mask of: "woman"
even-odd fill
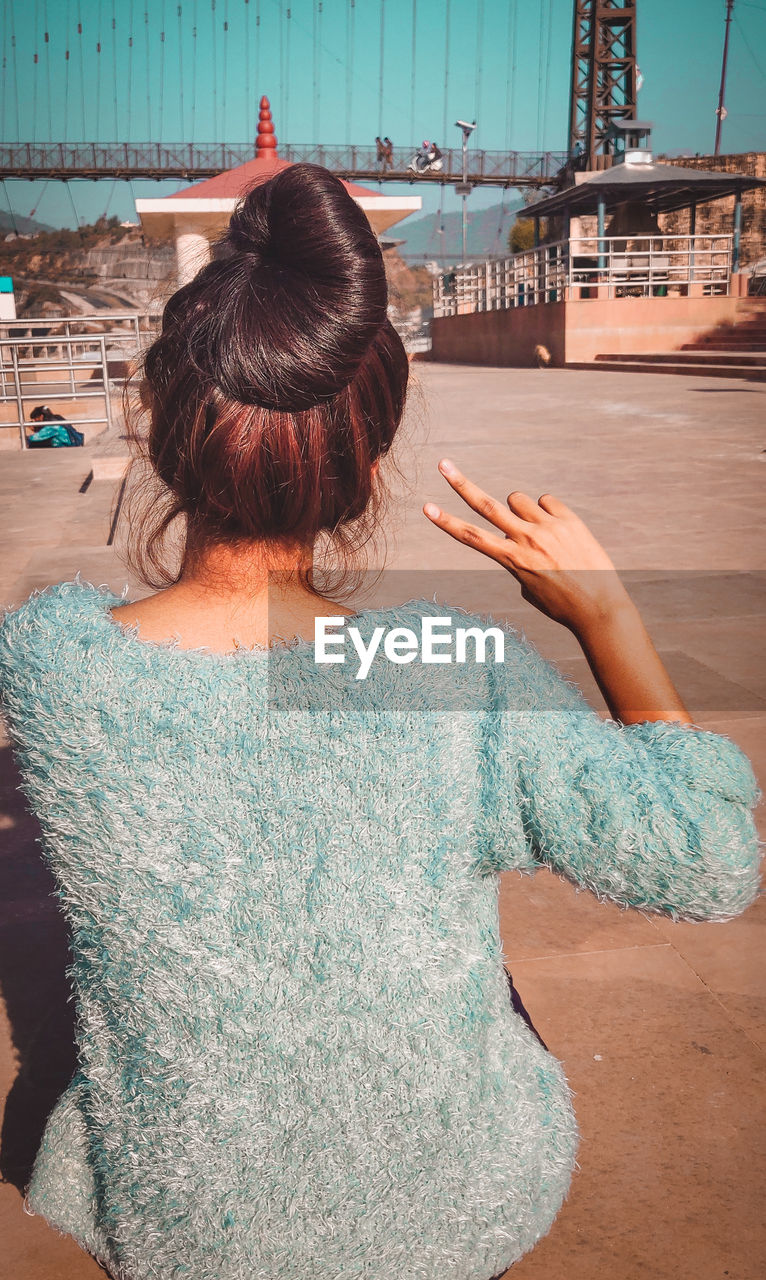
[[[247,194],[212,262],[170,300],[144,367],[143,399],[151,418],[145,448],[166,500],[140,531],[145,559],[162,568],[162,536],[180,520],[186,529],[180,573],[137,604],[76,579],[35,594],[0,627],[3,706],[72,932],[79,1070],[49,1119],[27,1196],[29,1208],[74,1237],[120,1280],[264,1280],[282,1277],[486,1280],[503,1272],[548,1230],[568,1190],[578,1136],[565,1074],[509,1000],[497,919],[497,872],[547,864],[614,901],[694,919],[721,919],[744,910],[757,893],[756,788],[749,762],[728,738],[694,728],[607,556],[577,517],[551,495],[494,501],[443,459],[443,478],[500,536],[426,503],[425,516],[448,534],[506,566],[532,604],[576,632],[615,719],[604,722],[563,678],[509,628],[426,599],[358,613],[314,588],[311,556],[323,539],[348,550],[370,533],[379,463],[389,451],[403,412],[408,372],[403,347],[387,319],[382,255],[364,217],[337,180],[315,166],[295,165]],[[406,637],[440,627],[446,614],[468,633],[463,662],[428,664]],[[357,657],[376,652],[364,679],[337,655],[352,633]],[[481,629],[503,654],[503,662],[480,660]],[[319,660],[318,633],[330,635],[329,660]]]

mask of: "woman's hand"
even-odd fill
[[[501,564],[521,583],[523,597],[546,615],[572,630],[580,643],[613,718],[625,724],[661,720],[691,724],[691,718],[652,643],[638,613],[607,554],[580,519],[566,505],[547,493],[536,502],[519,491],[509,494],[505,507],[463,476],[447,458],[439,463],[440,471],[469,506],[502,533],[502,538],[425,503],[423,510],[430,520],[455,538]]]
[[[442,474],[467,505],[500,531],[501,537],[447,513],[430,502],[423,506],[424,515],[448,534],[501,564],[521,583],[523,598],[549,617],[582,636],[594,625],[633,605],[609,557],[579,517],[550,493],[542,495],[537,502],[519,490],[509,494],[504,506],[462,475],[447,458],[438,463]]]

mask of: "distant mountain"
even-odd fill
[[[391,230],[391,236],[405,239],[397,251],[406,259],[460,261],[462,257],[462,215],[460,210],[442,214],[441,220],[438,212],[418,218],[409,219]],[[525,206],[518,204],[511,206],[501,203],[482,209],[472,211],[469,199],[467,226],[467,256],[484,259],[488,256],[508,256],[508,235],[518,213]]]
[[[14,219],[7,211],[0,210],[0,235],[4,235],[14,231],[19,234],[28,235],[46,231],[51,231],[56,229],[35,219],[16,214]]]

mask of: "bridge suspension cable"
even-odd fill
[[[380,0],[379,63],[379,86],[378,105],[379,109],[378,122],[378,136],[383,137],[383,102],[384,66],[385,36],[385,0]]]
[[[18,236],[19,230],[15,214],[7,188],[7,183],[3,180],[2,185],[8,208],[14,233]]]
[[[30,210],[28,217],[33,218],[35,214],[39,209],[46,190],[48,186],[49,180],[45,179],[42,189],[36,198],[36,202]]]
[[[64,184],[70,200],[75,219],[76,226],[81,242],[82,240],[82,229],[71,186],[71,183],[65,182]]]
[[[98,38],[96,42],[96,106],[95,118],[98,123],[101,118],[101,43],[100,39],[102,23],[102,6],[103,0],[98,0],[97,15],[97,34]]]
[[[351,144],[351,123],[353,116],[353,78],[352,69],[354,57],[355,41],[355,0],[350,0],[349,6],[346,12],[346,135],[347,145]]]
[[[34,46],[33,63],[35,70],[33,74],[33,88],[32,92],[33,106],[33,136],[36,131],[37,123],[37,111],[38,77],[36,71],[39,61],[38,57],[39,39],[39,0],[35,0],[34,17]]]
[[[215,142],[219,141],[218,110],[218,95],[217,50],[215,8],[216,0],[210,0],[210,7],[209,11],[210,17],[212,52],[212,83],[213,105],[213,134]]]
[[[158,136],[163,137],[164,93],[165,59],[165,32],[166,0],[161,0],[159,43],[159,57],[158,94],[159,99],[158,112]]]
[[[410,114],[410,138],[414,140],[415,136],[415,105],[416,83],[416,59],[417,37],[417,0],[412,0],[412,19],[411,42],[411,91]]]
[[[261,40],[262,31],[261,28],[261,0],[256,0],[256,43],[254,65],[256,90],[260,83],[260,62]],[[254,139],[256,133],[257,107],[257,91],[252,98],[252,123],[250,132],[250,136]]]
[[[101,217],[106,220],[111,202],[114,195],[118,179],[113,179],[107,200],[102,212]]]
[[[509,73],[506,80],[505,127],[505,142],[507,150],[511,149],[514,95],[515,95],[517,27],[516,17],[517,13],[517,5],[516,0],[508,0],[508,21],[507,46],[509,53]]]
[[[196,142],[196,113],[197,91],[197,35],[198,31],[197,22],[198,13],[197,8],[197,0],[193,0],[192,50],[193,50],[192,67],[192,81],[191,98],[192,102],[191,115],[191,139],[192,143]]]
[[[83,34],[82,11],[81,0],[78,0],[77,9],[77,45],[79,65],[80,98],[81,116],[82,137],[85,138],[86,134],[85,80],[84,71]]]
[[[485,13],[484,0],[478,0],[477,8],[476,39],[475,77],[474,90],[474,119],[481,122],[482,112],[481,102],[483,75],[482,77],[483,64],[484,23]]]
[[[286,138],[290,138],[290,94],[291,72],[291,48],[292,18],[292,10],[289,5],[286,9],[285,56],[285,88],[284,119],[283,126]]]
[[[178,43],[179,94],[179,103],[180,125],[182,134],[185,134],[185,115],[184,92],[183,57],[182,3],[177,3],[177,17],[178,31],[177,35]]]
[[[228,28],[228,0],[224,0],[224,14],[222,32],[222,61],[223,65],[222,86],[221,142],[225,142],[227,135],[227,91],[228,75],[226,70],[227,64]]]
[[[46,68],[47,107],[48,125],[48,136],[52,140],[53,136],[52,113],[51,80],[50,53],[50,34],[48,14],[48,0],[44,0],[43,11],[44,37],[44,48]]]
[[[446,0],[445,25],[445,53],[444,86],[443,121],[443,146],[447,138],[448,102],[449,74],[450,33],[451,17],[451,0]]]

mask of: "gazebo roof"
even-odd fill
[[[599,172],[579,183],[529,206],[524,211],[524,217],[552,216],[567,211],[573,215],[594,213],[602,199],[608,211],[627,201],[639,201],[648,209],[657,212],[665,212],[688,207],[692,204],[737,194],[766,184],[766,180],[745,174],[697,169],[662,163],[637,164],[619,163]]]

